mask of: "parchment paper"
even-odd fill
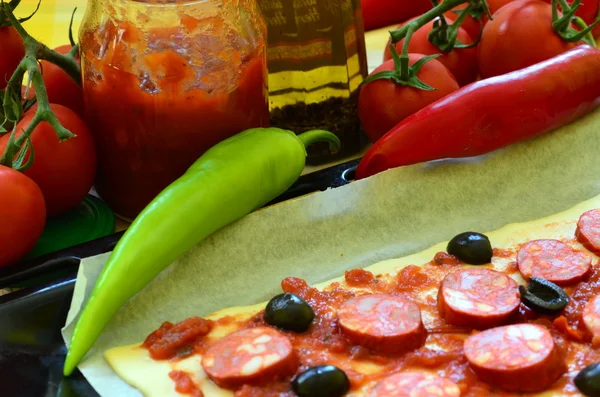
[[[559,212],[600,193],[600,133],[600,110],[573,124],[541,137],[478,158],[422,164],[391,170],[349,185],[286,202],[254,213],[211,236],[181,258],[122,309],[110,324],[79,368],[101,395],[125,397],[142,395],[119,379],[103,360],[102,352],[111,347],[139,342],[164,321],[176,322],[193,315],[204,315],[225,307],[257,303],[268,299],[280,291],[280,281],[287,276],[303,277],[310,283],[320,282],[342,274],[345,269],[367,266],[376,262],[417,252],[466,230],[486,232],[499,228],[508,223],[531,220]],[[67,325],[63,332],[64,342],[69,343],[73,321],[109,254],[83,260],[81,265]]]

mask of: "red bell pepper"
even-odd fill
[[[366,31],[400,23],[424,13],[433,7],[431,0],[361,0],[364,23],[364,27]]]
[[[461,158],[481,155],[506,146],[547,132],[572,122],[600,106],[600,50],[588,45],[581,45],[558,56],[518,71],[472,83],[438,101],[431,104],[397,124],[370,148],[360,162],[356,172],[356,178],[361,179],[391,168],[444,158]]]

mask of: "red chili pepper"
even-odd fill
[[[600,50],[588,45],[581,45],[558,56],[524,69],[473,83],[431,104],[397,124],[370,148],[358,165],[355,178],[361,179],[392,168],[444,158],[461,158],[481,155],[517,142],[531,138],[570,123],[588,113],[600,105]]]

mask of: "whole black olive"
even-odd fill
[[[289,293],[283,293],[272,298],[268,303],[264,312],[264,318],[267,323],[273,326],[286,330],[297,332],[304,332],[309,328],[314,318],[314,312],[308,303],[296,295]]]
[[[574,379],[574,383],[581,393],[588,397],[600,397],[600,363],[599,363],[589,365],[584,368],[578,373]]]
[[[531,277],[527,287],[519,286],[519,290],[521,295],[521,300],[525,306],[541,314],[552,315],[559,313],[569,304],[569,296],[561,287],[547,280],[541,278]]]
[[[448,253],[455,256],[467,264],[478,265],[490,263],[493,255],[493,251],[488,237],[482,234],[474,232],[465,232],[457,235],[448,242],[447,249]]]
[[[349,390],[350,386],[349,380],[345,373],[340,369],[331,365],[321,365],[312,367],[297,375],[292,382],[292,390],[300,397],[341,397]]]

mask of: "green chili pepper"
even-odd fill
[[[153,280],[159,273],[180,256],[210,234],[261,207],[288,189],[301,174],[305,165],[306,146],[318,141],[327,141],[333,150],[339,149],[340,140],[330,132],[319,130],[309,131],[298,136],[290,131],[274,128],[257,128],[245,131],[219,143],[203,154],[183,175],[164,190],[140,213],[114,249],[95,284],[93,291],[75,326],[64,367],[64,374],[68,377],[86,354],[114,315],[125,303]]]

